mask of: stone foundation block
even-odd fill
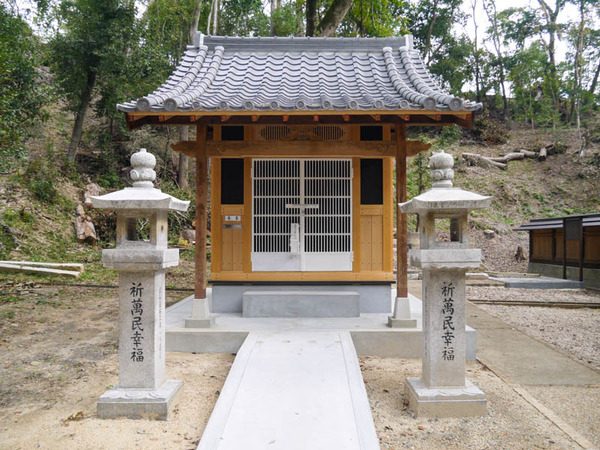
[[[426,387],[421,378],[413,377],[406,378],[405,390],[409,404],[409,409],[414,412],[417,416],[434,417],[463,417],[482,416],[486,415],[486,394],[468,380],[465,380],[465,387],[448,387],[430,388]]]
[[[417,326],[417,320],[415,319],[397,319],[391,316],[388,316],[388,326],[392,328],[416,328]]]
[[[215,324],[215,318],[216,317],[212,316],[210,317],[205,319],[187,318],[185,320],[185,328],[210,328],[214,326]]]
[[[118,386],[105,392],[99,399],[97,406],[97,414],[100,419],[110,419],[124,417],[131,419],[142,419],[167,420],[170,409],[183,383],[177,380],[167,380],[157,389],[118,388]]]

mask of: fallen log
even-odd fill
[[[88,216],[78,216],[74,222],[74,226],[78,241],[82,243],[87,242],[93,245],[97,242],[97,237],[94,224],[93,224]]]
[[[547,149],[546,147],[542,147],[539,152],[537,157],[538,161],[545,161],[547,157]]]
[[[511,153],[509,153],[501,157],[490,157],[491,160],[494,161],[502,163],[508,163],[509,161],[516,160],[520,160],[524,159],[525,155],[521,153],[515,152]]]
[[[35,267],[26,265],[14,264],[4,264],[0,263],[0,272],[20,272],[33,273],[63,276],[73,277],[78,278],[82,273],[78,271],[71,271],[55,269],[43,267]]]
[[[522,149],[520,150],[518,150],[518,152],[523,154],[525,157],[535,159],[538,157],[538,153],[535,152]]]
[[[470,153],[463,153],[462,156],[465,159],[475,165],[486,168],[495,167],[505,170],[507,166],[507,164],[495,161],[488,157],[476,154]]]

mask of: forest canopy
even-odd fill
[[[238,36],[392,36],[412,33],[419,50],[440,84],[452,93],[484,103],[484,116],[501,122],[516,121],[536,127],[576,126],[580,131],[582,146],[600,135],[595,117],[598,108],[600,64],[600,0],[532,0],[523,6],[500,9],[494,0],[196,0],[39,0],[35,2],[1,0],[0,10],[0,172],[28,156],[24,144],[34,127],[45,119],[49,108],[60,105],[60,111],[72,118],[65,146],[60,153],[66,164],[75,164],[85,143],[86,130],[92,134],[93,145],[102,151],[95,169],[106,170],[128,156],[129,149],[144,138],[134,137],[124,129],[123,117],[115,110],[115,104],[150,93],[167,78],[197,30],[208,34]],[[180,186],[187,186],[186,174],[177,173],[176,178]],[[173,139],[172,131],[154,131],[148,133],[167,134],[166,139]],[[85,130],[92,118],[95,128]],[[182,159],[179,172],[187,170]],[[182,137],[189,131],[181,129]]]

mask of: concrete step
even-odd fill
[[[250,333],[238,353],[198,447],[203,450],[304,449],[316,450],[321,449],[378,449],[379,445],[355,349],[348,332],[318,332],[314,333]]]
[[[584,289],[584,283],[580,281],[539,276],[540,277],[492,277],[491,280],[503,282],[506,288],[531,289]]]
[[[360,317],[360,293],[353,291],[332,291],[283,290],[279,291],[245,291],[242,298],[243,306],[243,317],[251,318],[266,317],[290,318],[295,317],[317,318]]]

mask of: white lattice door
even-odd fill
[[[253,202],[253,216],[252,271],[352,271],[352,165],[350,159],[254,159],[252,170]]]

